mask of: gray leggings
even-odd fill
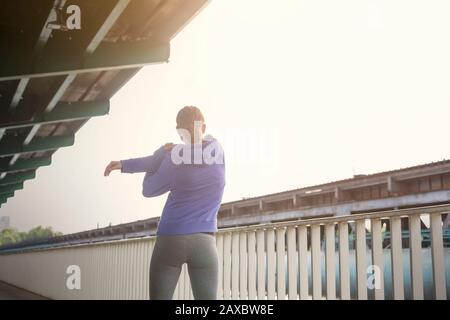
[[[218,280],[218,256],[215,235],[204,233],[192,233],[194,234],[174,235],[159,235],[157,237],[150,263],[150,300],[171,300],[180,275],[183,263],[187,263],[188,271],[192,289],[195,300],[217,300]]]

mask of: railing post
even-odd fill
[[[321,270],[321,263],[320,232],[320,224],[312,224],[311,227],[311,238],[312,268],[313,290],[313,300],[318,300],[322,299],[322,293]]]
[[[422,256],[422,247],[421,224],[420,215],[413,215],[409,217],[410,249],[411,280],[412,284],[412,291],[413,299],[418,300],[424,300],[423,283]]]
[[[366,254],[366,238],[365,219],[360,219],[356,221],[356,257],[357,279],[357,292],[359,300],[367,300],[367,276],[366,269],[367,271]]]
[[[297,272],[298,268],[297,265],[298,257],[296,251],[296,231],[295,226],[291,226],[287,228],[287,237],[288,271],[288,281],[289,285],[288,292],[288,296],[289,300],[297,300]]]
[[[277,228],[276,233],[277,240],[276,243],[277,267],[277,300],[286,300],[286,287],[285,274],[286,276],[285,267],[285,257],[286,259],[285,250],[285,227]]]
[[[392,279],[394,295],[394,300],[404,300],[404,292],[403,269],[403,265],[402,242],[401,225],[401,221],[400,217],[392,217],[390,221],[391,221],[391,248],[392,270]]]
[[[299,281],[300,295],[300,299],[308,299],[309,295],[308,272],[307,266],[308,260],[307,237],[307,227],[302,225],[297,228],[298,237],[299,259]]]
[[[119,243],[120,250],[120,254],[119,257],[120,261],[119,266],[120,264],[119,278],[120,284],[118,294],[119,299],[125,300],[126,296],[126,262],[128,263],[127,259],[126,254],[127,251],[124,243]]]
[[[248,299],[248,276],[247,271],[248,263],[247,258],[248,260],[247,245],[247,235],[246,231],[241,231],[239,234],[239,253],[240,251],[239,260],[239,275],[240,279],[239,280],[239,295],[241,300],[245,300]]]
[[[256,234],[257,238],[257,288],[258,300],[264,300],[266,297],[266,269],[265,242],[265,231],[262,229],[258,229]]]
[[[117,243],[114,246],[114,261],[112,265],[114,266],[114,274],[111,280],[112,281],[114,285],[112,289],[111,299],[119,299],[119,293],[120,267],[120,245],[121,244]]]
[[[327,285],[327,289],[326,295],[328,300],[332,300],[336,299],[336,289],[335,280],[336,282],[335,273],[335,223],[325,224],[326,246],[326,267]]]
[[[442,222],[441,213],[434,213],[430,215],[430,220],[432,243],[432,251],[433,273],[435,296],[437,300],[446,300],[446,284],[444,263],[443,246],[443,239]]]
[[[232,231],[232,259],[231,263],[232,269],[231,277],[232,283],[232,290],[231,297],[234,301],[235,300],[239,299],[239,270],[240,272],[239,265],[240,261],[239,260],[239,232],[234,231],[233,233]]]
[[[147,272],[146,267],[146,263],[145,258],[146,260],[145,247],[145,243],[149,241],[147,239],[146,241],[142,241],[140,247],[141,270],[140,275],[140,280],[139,280],[141,283],[140,288],[139,299],[144,300],[146,299],[145,294],[145,288],[148,284],[145,281],[145,273]]]
[[[270,300],[275,300],[275,283],[276,263],[275,265],[276,258],[274,246],[275,244],[274,229],[270,227],[267,231],[267,266],[268,278],[267,282],[268,282],[267,298]]]
[[[349,253],[348,226],[348,222],[340,222],[339,225],[339,255],[340,289],[340,295],[342,300],[350,300],[350,281],[349,258]]]
[[[124,244],[125,253],[124,260],[124,278],[125,282],[124,291],[125,298],[123,299],[129,300],[131,297],[131,287],[132,283],[131,278],[132,274],[131,273],[131,268],[133,265],[133,254],[132,250],[133,244],[128,242]]]
[[[248,300],[255,300],[257,297],[256,285],[257,267],[257,259],[255,249],[255,230],[250,230],[247,237],[248,241]]]
[[[374,289],[375,295],[375,300],[384,300],[385,297],[384,292],[384,258],[382,238],[382,226],[381,219],[373,219],[371,222],[372,249],[372,262],[375,267],[378,268],[379,274],[379,287]]]

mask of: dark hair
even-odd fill
[[[184,106],[178,113],[176,119],[177,126],[176,127],[177,129],[181,128],[190,130],[190,129],[194,128],[194,122],[196,121],[200,121],[204,122],[204,117],[200,109],[194,106]]]

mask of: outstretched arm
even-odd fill
[[[127,160],[120,160],[121,164],[121,172],[124,173],[150,172],[152,173],[156,172],[162,161],[164,157],[165,151],[163,146],[155,151],[152,155],[143,157],[126,159]]]
[[[158,169],[164,157],[165,152],[171,150],[173,144],[168,143],[156,150],[152,155],[144,157],[136,158],[132,158],[124,160],[116,161],[111,161],[106,168],[104,174],[105,176],[109,176],[110,172],[114,170],[119,170],[123,173],[147,172],[151,174],[155,173]]]
[[[142,193],[144,197],[155,197],[163,194],[171,190],[175,173],[174,170],[175,170],[174,165],[170,157],[166,157],[162,162],[158,170],[154,173],[147,172],[144,177]]]

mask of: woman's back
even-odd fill
[[[143,193],[147,196],[154,196],[155,191],[159,194],[170,191],[158,226],[157,235],[168,234],[184,234],[200,232],[217,232],[217,215],[221,202],[225,185],[225,170],[223,150],[217,139],[210,137],[201,144],[193,145],[179,145],[180,148],[175,147],[170,151],[166,152],[160,166],[155,174],[150,174],[144,178]],[[185,152],[191,153],[186,158]]]

